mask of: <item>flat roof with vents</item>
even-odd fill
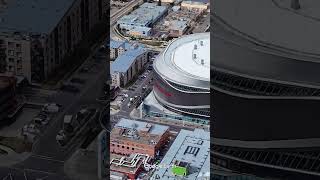
[[[185,130],[181,130],[177,137],[171,146],[169,150],[159,165],[167,166],[171,166],[177,162],[181,162],[188,163],[188,175],[184,178],[192,180],[200,178],[201,180],[200,176],[204,177],[206,175],[210,174],[210,133],[201,129],[196,129],[193,131]],[[153,178],[159,178],[162,180],[172,180],[176,179],[171,170],[172,167],[167,167],[165,168],[161,168],[154,172]]]
[[[138,142],[138,143],[152,145],[154,146],[157,145],[163,136],[169,129],[169,127],[167,126],[162,125],[154,124],[138,121],[127,119],[122,118],[114,127],[111,132],[110,138],[111,142],[115,142],[123,140]]]

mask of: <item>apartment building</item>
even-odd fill
[[[1,34],[0,37],[2,41],[0,42],[1,44],[3,56],[0,60],[3,64],[3,71],[2,73],[6,75],[13,75],[24,76],[30,83],[31,79],[31,44],[30,40],[26,38],[19,35],[9,35]]]
[[[125,43],[117,49],[117,58],[112,62],[111,63],[111,72],[112,85],[118,87],[123,87],[127,85],[133,78],[137,76],[138,73],[142,70],[145,65],[149,60],[149,53],[143,46],[136,44]]]
[[[41,82],[49,77],[49,75],[62,65],[64,58],[74,50],[78,44],[103,17],[103,13],[106,12],[107,7],[103,5],[103,0],[57,0],[53,1],[49,0],[36,1],[9,1],[6,8],[0,14],[0,31],[5,36],[0,36],[0,40],[17,45],[21,44],[22,51],[23,55],[22,62],[30,72],[25,72],[22,70],[24,76],[33,82]],[[10,71],[10,67],[9,57],[7,57],[7,71]],[[14,66],[11,70],[15,74],[18,74]],[[16,14],[24,14],[17,19]],[[8,49],[6,53],[13,52]],[[5,45],[9,48],[9,44]],[[18,45],[16,48],[20,48]],[[7,56],[11,56],[9,53]]]

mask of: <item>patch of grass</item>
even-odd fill
[[[2,145],[10,148],[17,153],[30,152],[32,149],[32,143],[26,141],[22,139],[14,137],[0,137],[0,144]]]

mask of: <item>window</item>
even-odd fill
[[[13,50],[9,50],[8,53],[11,57],[12,56],[14,55],[14,51]]]
[[[17,51],[21,51],[21,44],[16,44],[16,47]]]
[[[124,146],[121,147],[124,148]]]
[[[131,149],[134,150],[134,148]]]
[[[22,57],[22,53],[21,52],[17,52],[16,55],[18,57]]]
[[[126,148],[129,149],[129,147]]]
[[[118,144],[117,147],[120,147]]]
[[[14,59],[13,58],[9,58],[9,62],[14,62]]]

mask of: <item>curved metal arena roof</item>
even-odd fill
[[[312,88],[320,88],[320,57],[311,56],[310,54],[293,52],[294,51],[288,51],[285,47],[279,48],[270,44],[265,44],[258,41],[252,41],[238,30],[233,28],[232,25],[228,24],[218,16],[214,16],[213,39],[211,50],[215,52],[213,56],[214,60],[211,65],[213,70],[217,70],[223,72],[249,78],[285,84],[294,85]]]
[[[195,34],[184,36],[172,42],[157,58],[154,63],[154,68],[157,73],[163,78],[174,83],[190,87],[198,88],[208,90],[210,89],[210,33],[198,33],[200,34]]]

